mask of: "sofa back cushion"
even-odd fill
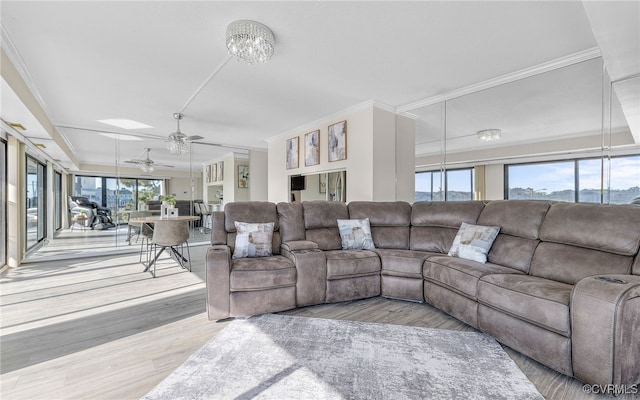
[[[489,262],[510,267],[528,273],[529,271],[534,252],[539,242],[539,229],[550,207],[550,203],[542,201],[512,200],[498,200],[488,202],[482,211],[478,219],[478,225],[499,226],[500,232],[487,256]]]
[[[281,237],[283,242],[305,240],[305,234],[304,217],[302,203],[298,202],[282,202],[277,204],[277,211],[279,219]]]
[[[411,216],[410,245],[410,250],[437,252],[447,254],[458,231],[462,223],[476,224],[478,218],[484,206],[484,202],[476,201],[465,201],[461,202],[417,202],[413,204]]]
[[[535,251],[532,262],[530,274],[573,284],[587,276],[598,274],[629,274],[640,246],[640,207],[632,205],[613,205],[556,203],[551,206],[540,228],[540,238],[542,242]]]
[[[348,204],[349,219],[361,219],[368,218],[370,223],[371,230],[374,244],[376,248],[393,249],[409,249],[410,231],[411,215],[412,209],[410,204],[406,202],[385,202],[355,201]]]
[[[250,202],[238,202],[226,203],[224,210],[224,224],[227,235],[226,243],[230,246],[232,254],[235,249],[236,229],[235,222],[262,223],[274,222],[272,242],[272,254],[280,254],[281,237],[280,237],[278,216],[275,203],[268,202],[248,201]]]
[[[304,217],[305,233],[305,239],[317,243],[320,250],[337,250],[342,249],[342,243],[337,223],[337,219],[349,219],[349,215],[347,205],[342,202],[314,201],[306,201],[302,203]]]

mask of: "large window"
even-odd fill
[[[465,169],[447,170],[444,175],[445,179],[442,179],[443,175],[441,171],[435,171],[417,172],[415,176],[415,201],[458,201],[473,200],[473,168]]]
[[[123,211],[138,209],[138,205],[141,201],[152,200],[158,200],[163,190],[163,180],[157,179],[144,179],[126,178],[83,176],[78,175],[75,179],[74,190],[74,196],[79,196],[86,197],[91,201],[96,202],[99,206],[109,208],[114,221],[119,223],[126,222],[126,215]]]
[[[56,171],[54,173],[54,194],[53,192],[54,200],[54,229],[59,231],[62,227],[62,191],[62,174]]]
[[[45,226],[46,204],[44,195],[46,192],[46,181],[45,176],[46,167],[28,155],[26,161],[26,244],[27,250],[45,238]]]
[[[627,204],[640,195],[640,155],[622,156],[611,158],[609,168],[609,160],[597,158],[527,164],[505,165],[505,198],[512,199],[537,199],[576,202],[586,202],[620,204]],[[608,190],[610,180],[611,191]]]
[[[6,142],[0,138],[0,268],[6,264],[7,240],[7,204],[7,180],[6,167],[7,163],[6,156],[7,149]]]

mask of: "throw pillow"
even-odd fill
[[[338,219],[337,222],[342,242],[342,247],[344,250],[357,249],[374,249],[375,247],[372,238],[369,219],[351,219],[347,220],[343,219]]]
[[[265,257],[272,256],[272,240],[274,227],[274,223],[248,223],[235,221],[234,223],[237,231],[234,252],[232,258],[261,257]]]
[[[450,256],[477,261],[485,264],[487,260],[487,255],[493,243],[499,232],[500,227],[494,226],[485,226],[469,224],[463,222],[454,240],[448,255]]]

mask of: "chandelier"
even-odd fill
[[[498,140],[501,138],[501,130],[499,129],[486,129],[477,132],[477,136],[479,140],[486,142]]]
[[[140,169],[144,172],[146,173],[150,173],[154,171],[154,169],[153,165],[146,163],[144,163],[140,165]]]
[[[273,33],[268,27],[255,21],[247,20],[238,20],[230,24],[227,29],[226,36],[226,44],[230,53],[235,56],[238,60],[242,60],[250,64],[257,62],[266,62],[271,58],[274,52],[274,46],[275,42]]]
[[[186,153],[189,151],[189,147],[187,141],[186,142],[187,136],[180,131],[180,121],[183,117],[183,114],[179,113],[172,114],[177,121],[177,130],[173,133],[168,136],[167,148],[171,154],[181,155]]]

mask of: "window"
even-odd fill
[[[91,201],[96,202],[99,206],[110,208],[113,221],[119,223],[126,222],[126,217],[123,211],[130,210],[137,210],[139,201],[154,200],[159,199],[163,189],[163,180],[159,179],[146,179],[103,177],[82,176],[78,175],[75,180],[74,189],[74,196],[79,196],[86,197]]]
[[[442,176],[442,171],[435,171],[417,172],[415,178],[415,201],[458,201],[473,200],[473,168],[466,169],[447,170],[445,174],[445,179],[443,183]]]
[[[62,227],[62,174],[56,171],[54,173],[54,194],[53,192],[54,200],[54,229],[59,231]]]
[[[7,191],[7,180],[6,169],[7,163],[6,156],[7,146],[4,140],[0,139],[0,267],[6,265],[7,257],[6,255],[7,251],[7,213],[7,199],[6,195]]]
[[[640,195],[640,155],[612,157],[610,161],[606,159],[596,158],[529,164],[505,165],[505,198],[512,199],[537,199],[576,202],[586,202],[620,204],[627,204]],[[610,169],[610,192],[608,189],[609,171]]]
[[[31,248],[45,238],[45,228],[46,204],[45,200],[46,186],[46,181],[45,176],[46,167],[30,156],[27,156],[26,162],[26,245],[27,249]]]

